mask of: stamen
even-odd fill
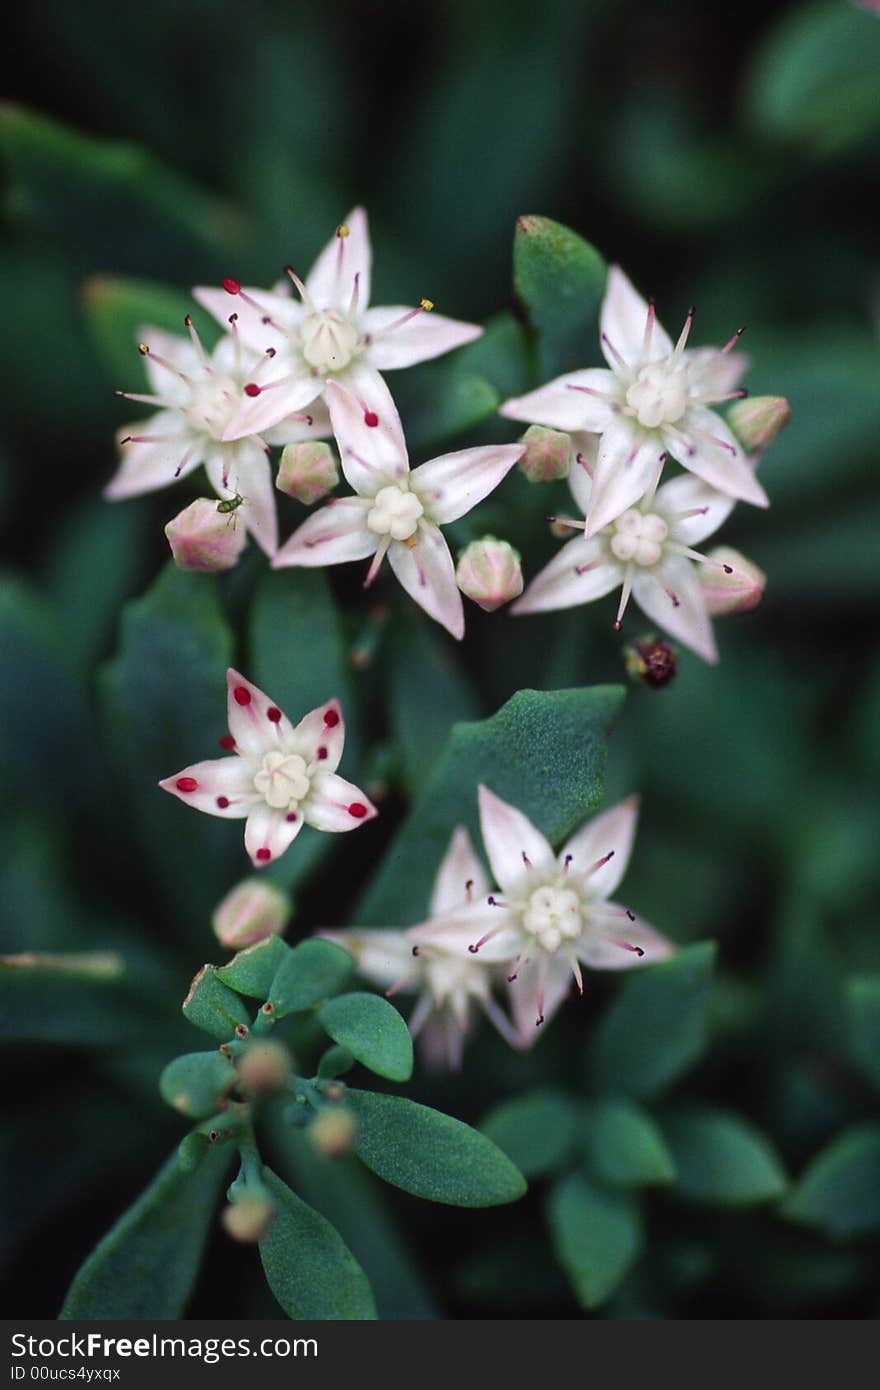
[[[488,905],[505,909],[509,909],[509,905],[505,902],[496,898],[490,894],[487,898],[487,905]]]
[[[285,329],[279,324],[274,321],[271,316],[259,302],[243,290],[239,288],[238,293],[243,301],[246,303],[260,315],[261,321],[264,325],[270,326],[280,333],[284,333]]]
[[[241,293],[241,285],[237,280],[230,278],[224,278],[222,282],[222,286],[225,291],[233,297]]]
[[[179,478],[182,474],[183,470],[190,461],[199,448],[198,442],[191,446],[185,453],[183,457],[178,464],[173,475],[175,479]]]
[[[585,871],[585,876],[590,876],[601,868],[614,857],[616,851],[612,850],[597,860]]]
[[[614,625],[615,631],[620,631],[624,614],[631,594],[635,575],[635,564],[629,563],[625,570],[620,601]]]
[[[655,320],[655,304],[653,299],[649,299],[648,303],[642,347],[642,358],[646,359],[649,352]]]
[[[678,340],[675,346],[670,360],[672,364],[677,364],[681,357],[685,348],[691,329],[695,312],[695,306],[692,305],[689,309],[682,329]]]
[[[547,960],[546,955],[542,954],[538,966],[537,1014],[536,1023],[536,1027],[542,1026],[544,1020],[544,1005],[546,989],[547,971]]]
[[[666,588],[664,590],[670,599],[674,607],[676,608],[680,607],[680,599],[671,588]]]
[[[579,994],[583,996],[583,979],[580,964],[571,948],[565,948],[565,955],[571,967],[577,986]]]
[[[645,951],[642,947],[620,939],[613,939],[613,943],[623,949],[635,954],[640,957],[645,956]]]
[[[473,893],[474,879],[468,879],[465,885],[465,898],[468,903],[472,902],[473,898]]]
[[[643,513],[649,511],[652,505],[661,480],[664,468],[668,458],[668,454],[664,451],[659,455],[657,468],[651,484],[648,489],[640,505],[640,507]]]
[[[528,857],[528,856],[524,849],[521,853],[523,863],[527,870],[533,867],[532,863]]]
[[[666,542],[666,549],[687,557],[695,561],[714,567],[721,567],[725,573],[730,574],[734,572],[733,567],[723,562],[711,558],[687,546],[673,542]]]
[[[423,297],[420,301],[419,306],[409,311],[380,330],[371,335],[373,340],[383,337],[399,328],[424,312],[430,312],[434,306],[433,301]]]
[[[746,331],[745,326],[739,328],[719,351],[719,356],[728,353],[739,341],[744,332]]]
[[[168,402],[163,398],[149,394],[129,392],[121,390],[114,390],[114,396],[135,402],[161,407],[167,408]]]
[[[356,819],[363,819],[368,814],[368,810],[367,806],[359,802],[352,802],[347,808],[349,815]]]
[[[695,507],[684,511],[667,514],[670,520],[684,520],[699,515],[706,515],[709,510],[709,505],[701,507]]]
[[[354,275],[352,293],[349,304],[347,315],[349,319],[353,318],[357,311],[359,299],[360,271]]]
[[[557,525],[582,530],[584,526],[584,521],[564,517],[546,516],[545,519],[549,524]]]
[[[609,339],[607,334],[603,332],[601,335],[601,339],[608,349],[612,356],[628,379],[632,379],[633,373],[629,365],[624,359]]]
[[[144,434],[136,436],[126,436],[119,441],[120,445],[124,445],[129,443],[160,442],[169,440],[186,438],[191,435],[191,430],[182,430],[163,434]]]
[[[476,955],[483,946],[491,939],[499,934],[504,928],[498,927],[487,932],[475,943],[469,945],[468,950],[470,954]]]
[[[400,990],[405,988],[409,984],[413,982],[419,977],[417,975],[410,972],[404,974],[401,978],[385,991],[385,997],[389,999],[395,996]],[[415,947],[413,952],[415,955]]]
[[[141,355],[149,358],[189,385],[193,385],[192,377],[185,373],[177,367],[168,359],[152,351],[147,344],[143,343],[138,345],[138,350]]]
[[[563,866],[563,874],[567,874],[573,861],[573,855],[569,853],[565,855]]]
[[[594,475],[594,467],[581,452],[577,452],[575,456],[575,460],[584,470],[591,479]]]
[[[363,582],[363,588],[367,589],[371,587],[376,578],[382,563],[389,548],[391,540],[391,536],[387,536],[382,539],[374,555],[366,576]]]
[[[748,388],[741,388],[726,393],[719,396],[712,394],[694,397],[699,403],[707,405],[715,405],[727,402],[727,401],[744,399],[748,397],[749,393]]]
[[[523,955],[517,956],[514,963],[515,968],[512,974],[507,977],[507,982],[512,983],[516,981],[521,971],[528,963],[530,958],[528,952]]]
[[[229,316],[228,320],[234,345],[235,357],[235,376],[240,379],[242,374],[241,345],[240,337],[238,327],[238,314],[234,313]]]
[[[285,267],[285,272],[290,279],[297,291],[303,303],[310,313],[316,312],[316,307],[304,283],[290,265]]]
[[[588,387],[582,385],[568,383],[567,389],[589,395],[602,400],[611,405],[612,409],[619,412],[622,408],[616,397],[610,393],[596,388]]]
[[[209,357],[205,350],[198,332],[194,324],[191,316],[187,314],[184,319],[184,323],[188,330],[192,341],[203,367],[208,374],[213,374],[213,370],[211,366]]]
[[[584,565],[576,566],[575,573],[580,576],[598,567],[602,562],[601,558]]]

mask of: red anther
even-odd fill
[[[328,752],[327,748],[322,746],[317,749],[317,755],[318,760],[324,760],[328,757]]]
[[[218,808],[223,809],[227,808],[229,806],[230,802],[228,798],[224,796],[218,796],[216,799],[216,804]]]
[[[335,710],[330,709],[325,712],[324,719],[325,726],[332,728],[337,726],[340,721],[340,716]]]
[[[231,295],[237,295],[240,293],[241,289],[240,283],[234,279],[228,277],[223,279],[222,284],[224,290]]]
[[[256,851],[256,859],[262,862],[268,862],[271,858],[271,852],[266,846],[261,848]]]
[[[219,737],[219,746],[225,750],[230,751],[235,749],[235,739],[229,734]]]
[[[274,723],[279,723],[282,717],[282,713],[280,709],[274,706],[270,706],[267,710],[267,718]]]
[[[347,808],[349,813],[353,818],[360,819],[364,818],[368,813],[368,807],[361,802],[353,802]]]
[[[262,388],[257,383],[249,383],[244,386],[244,394],[252,398],[259,396]]]
[[[179,777],[176,782],[176,787],[180,792],[189,793],[196,791],[198,787],[198,783],[196,779],[191,777]]]
[[[251,695],[248,689],[242,686],[239,686],[234,689],[234,696],[236,703],[243,707],[248,706],[251,702]]]
[[[285,820],[290,823],[294,823],[298,820],[298,816],[296,812],[290,812],[285,816]]]
[[[236,1036],[242,1039],[248,1038],[249,1032],[248,1025],[240,1024],[236,1026],[235,1031]]]
[[[375,412],[367,410],[364,415],[364,423],[369,427],[376,427],[379,423],[379,417]]]

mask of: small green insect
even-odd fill
[[[218,513],[229,515],[234,529],[237,522],[237,518],[236,514],[238,509],[247,499],[237,492],[232,498],[224,499],[217,503],[217,507]]]

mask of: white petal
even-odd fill
[[[119,468],[104,489],[104,497],[109,500],[118,500],[158,490],[175,482],[191,473],[203,461],[206,439],[188,428],[185,418],[178,411],[161,411],[150,418],[122,428],[117,434],[121,459]],[[139,435],[156,436],[152,441],[121,443],[122,439]],[[158,436],[174,436],[165,439]]]
[[[640,919],[630,923],[624,916],[619,933],[608,928],[604,920],[593,930],[589,930],[575,945],[575,952],[579,959],[590,968],[604,970],[624,970],[652,963],[666,958],[674,953],[675,948],[669,941]],[[643,954],[628,948],[634,946],[640,948]]]
[[[170,405],[186,405],[191,395],[191,385],[181,377],[185,376],[196,382],[205,378],[205,368],[190,337],[171,334],[152,325],[143,325],[138,330],[138,340],[151,350],[143,359],[150,391],[161,397]],[[156,359],[160,357],[172,365],[182,376],[177,375]]]
[[[572,461],[568,479],[570,491],[583,516],[588,513],[592,492],[592,479],[597,461],[600,438],[598,434],[575,431],[571,436],[572,450]]]
[[[432,521],[442,525],[456,520],[468,512],[494,490],[525,451],[525,446],[515,444],[476,447],[439,456],[419,466],[410,474],[410,486],[418,495]]]
[[[334,773],[317,772],[312,778],[311,791],[302,808],[306,822],[318,830],[333,832],[343,832],[353,830],[373,819],[379,813],[361,789]]]
[[[227,442],[259,434],[278,424],[292,414],[308,414],[308,408],[324,389],[323,379],[314,375],[297,354],[279,354],[273,365],[272,374],[265,373],[260,375],[260,394],[255,396],[244,394],[222,437]]]
[[[716,663],[718,656],[710,620],[707,613],[703,593],[693,564],[683,556],[668,556],[657,570],[636,572],[631,596],[648,617],[711,664]],[[670,597],[675,594],[676,602]]]
[[[335,436],[339,447],[341,467],[350,485],[361,496],[372,497],[384,486],[407,479],[409,470],[408,457],[401,422],[392,397],[381,377],[366,380],[366,389],[354,393],[336,381],[327,384],[326,399]]]
[[[235,524],[234,518],[238,516],[264,552],[271,557],[276,553],[278,541],[277,515],[270,463],[265,452],[255,441],[243,440],[233,445],[212,452],[206,460],[206,472],[213,487],[221,498],[231,498],[241,494],[244,500],[238,512],[232,514],[231,524]]]
[[[423,965],[412,953],[412,943],[402,930],[368,930],[349,929],[321,931],[320,936],[341,946],[354,956],[359,974],[385,990],[396,986],[406,992],[419,987],[424,971]]]
[[[459,641],[463,636],[465,621],[461,595],[456,583],[454,563],[445,539],[437,527],[422,521],[416,534],[416,544],[411,548],[403,542],[393,541],[388,550],[389,563],[399,581],[412,598],[433,618],[440,623]]]
[[[610,558],[603,558],[604,543],[598,536],[586,541],[581,535],[565,544],[557,554],[531,582],[522,597],[511,606],[511,612],[515,615],[562,609],[581,605],[604,596],[622,583],[623,569],[619,562]],[[596,566],[578,574],[579,567]]]
[[[672,352],[673,344],[655,317],[647,356],[643,350],[648,311],[648,305],[622,270],[615,265],[609,268],[606,292],[600,313],[601,347],[609,365],[616,374],[620,373],[619,363],[610,349],[609,343],[630,368],[637,367],[645,361],[657,360]]]
[[[714,348],[709,347],[686,351],[681,359],[688,364],[690,382],[700,395],[708,398],[720,398],[736,388],[750,364],[750,359],[746,354],[734,352],[722,352]]]
[[[613,417],[612,403],[602,398],[607,394],[616,402],[622,399],[621,386],[614,373],[605,369],[586,369],[564,375],[521,397],[508,399],[499,409],[499,413],[507,418],[539,424],[567,431],[603,431]],[[589,391],[600,391],[602,396],[590,395]]]
[[[358,295],[361,308],[369,303],[371,288],[371,249],[366,211],[358,206],[349,213],[344,224],[348,229],[347,237],[333,236],[318,257],[306,278],[306,287],[317,309],[334,307],[347,311],[351,299],[355,276],[358,275]]]
[[[479,785],[479,807],[483,843],[496,881],[505,893],[514,893],[524,882],[532,868],[538,873],[549,872],[555,868],[555,859],[550,846],[545,838],[521,811],[504,801],[485,786]]]
[[[606,899],[618,887],[628,865],[637,824],[639,805],[638,797],[631,796],[608,810],[591,819],[569,839],[559,856],[562,862],[571,855],[569,874],[582,874],[610,853],[614,857],[588,875],[585,886],[591,899]]]
[[[375,553],[380,538],[366,527],[366,518],[372,504],[369,499],[357,497],[335,499],[309,516],[278,551],[273,560],[273,568],[292,566],[316,567],[363,559]]]
[[[334,698],[308,713],[294,728],[286,741],[289,750],[298,753],[309,763],[317,761],[323,773],[334,773],[338,766],[344,749],[345,725],[339,700]]]
[[[482,327],[426,311],[414,313],[412,317],[385,332],[393,325],[413,311],[405,305],[369,309],[363,316],[361,323],[363,334],[369,337],[368,356],[371,365],[381,371],[403,368],[440,356],[480,337],[483,332]]]
[[[763,507],[769,506],[767,495],[755,477],[751,466],[725,421],[714,412],[700,406],[690,406],[679,425],[662,430],[668,452],[686,468],[699,476],[712,486],[733,497]]]
[[[309,403],[305,420],[300,415],[282,420],[276,425],[262,431],[261,436],[264,442],[271,446],[279,446],[305,440],[329,438],[333,432],[328,409],[323,399],[317,397]]]
[[[433,918],[410,929],[406,935],[416,944],[434,947],[462,959],[475,961],[479,967],[509,962],[518,955],[522,945],[522,934],[513,924],[512,915],[504,908],[492,905],[484,898],[441,918]]]
[[[288,334],[300,321],[304,315],[303,307],[290,296],[254,287],[245,287],[242,294],[230,294],[226,290],[202,286],[192,289],[194,299],[213,316],[226,332],[230,332],[230,316],[236,315],[236,330],[242,344],[247,349],[261,353],[272,347],[280,352],[288,346]]]
[[[259,798],[253,786],[253,768],[241,757],[233,756],[225,758],[203,761],[183,769],[173,776],[160,781],[159,786],[194,808],[217,817],[235,819],[246,817]],[[196,783],[195,788],[190,788],[191,781]],[[218,798],[228,805],[218,804]]]
[[[302,829],[303,819],[298,815],[295,820],[290,820],[284,812],[272,809],[262,802],[254,807],[246,822],[244,840],[246,850],[256,868],[264,868],[283,854]]]
[[[618,416],[604,432],[600,442],[593,477],[586,531],[588,535],[596,534],[642,498],[656,477],[663,448],[656,435],[648,434],[632,424],[629,419]]]
[[[429,909],[432,916],[442,915],[489,893],[490,885],[482,864],[476,854],[467,831],[464,827],[458,826],[454,832],[449,846],[437,872]]]
[[[570,963],[564,954],[549,956],[539,948],[535,948],[535,955],[520,967],[515,979],[508,984],[510,1007],[521,1048],[528,1048],[538,1041],[548,1023],[566,998],[574,981],[574,974]]]
[[[657,493],[655,511],[669,519],[671,539],[693,548],[717,530],[728,517],[735,504],[735,499],[720,492],[693,474],[684,474],[662,485]],[[699,511],[703,513],[682,518],[681,514],[690,511]]]
[[[227,713],[228,727],[238,752],[250,758],[261,758],[264,753],[277,749],[289,740],[293,732],[291,723],[274,702],[259,688],[234,669],[227,669]]]

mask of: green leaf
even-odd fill
[[[737,1114],[722,1109],[695,1107],[673,1113],[663,1119],[663,1133],[672,1152],[677,1172],[675,1191],[690,1200],[711,1205],[741,1207],[777,1198],[787,1189],[788,1181],[777,1154],[767,1139],[752,1125]]]
[[[216,968],[216,975],[219,980],[240,994],[262,1000],[270,999],[272,984],[282,965],[292,955],[291,949],[279,936],[270,936],[239,951],[228,964]]]
[[[387,1000],[378,995],[361,992],[339,995],[325,1003],[318,1011],[318,1018],[322,1026],[335,1043],[345,1048],[361,1063],[377,1074],[393,1081],[407,1081],[412,1074],[413,1062],[412,1038],[403,1017]]]
[[[711,977],[715,954],[715,943],[702,943],[685,948],[669,959],[636,971],[624,981],[619,997],[602,1020],[595,1040],[594,1061],[600,1089],[642,1099],[662,1090],[700,1057],[707,1043]]]
[[[275,1017],[280,1018],[292,1012],[300,1012],[313,1008],[337,993],[347,982],[354,968],[353,958],[345,949],[334,943],[316,938],[312,938],[298,944],[295,948],[286,952],[272,981],[268,996],[273,1005]]]
[[[436,872],[455,826],[464,824],[478,845],[477,787],[481,783],[525,812],[552,842],[562,841],[598,804],[602,794],[606,738],[621,706],[625,691],[615,685],[546,692],[520,690],[492,717],[482,722],[454,725],[444,749],[425,778],[410,815],[356,912],[362,925],[385,925],[399,915],[400,885],[405,881],[414,919],[426,909]]]
[[[207,1118],[218,1110],[225,1095],[236,1079],[236,1071],[230,1060],[220,1050],[210,1052],[190,1053],[176,1058],[165,1067],[160,1077],[159,1090],[164,1100],[181,1114],[197,1119]]]
[[[194,1283],[219,1193],[231,1156],[231,1149],[212,1148],[194,1169],[184,1170],[176,1153],[165,1164],[154,1181],[118,1221],[83,1264],[70,1287],[59,1315],[61,1319],[89,1320],[120,1319],[174,1319],[182,1316]]]
[[[195,976],[182,1006],[184,1014],[191,1023],[222,1043],[231,1039],[239,1026],[250,1027],[250,1015],[240,996],[220,981],[217,976],[217,968],[206,963]]]
[[[303,1202],[271,1169],[263,1167],[263,1180],[275,1203],[275,1210],[268,1233],[260,1243],[260,1255],[269,1286],[283,1309],[291,1319],[364,1320],[376,1318],[375,1304],[367,1277],[334,1227],[321,1215]]]
[[[404,786],[410,796],[418,791],[427,772],[441,751],[452,723],[477,718],[480,712],[478,698],[447,643],[438,638],[420,618],[406,618],[395,627],[390,640],[390,706],[391,728],[395,744],[400,751]]]
[[[851,1126],[836,1137],[811,1163],[782,1208],[784,1214],[796,1221],[818,1228],[832,1238],[843,1239],[865,1235],[880,1229],[880,1124],[874,1122]]]
[[[514,237],[513,264],[515,289],[540,337],[540,353],[543,372],[554,374],[561,370],[571,349],[579,349],[582,357],[587,342],[592,349],[600,300],[604,292],[607,270],[604,260],[595,248],[567,227],[543,216],[526,215],[518,218]]]
[[[170,562],[145,596],[124,607],[120,651],[99,673],[99,692],[112,749],[123,783],[116,814],[130,816],[155,884],[162,890],[166,915],[178,930],[200,939],[237,853],[242,855],[240,827],[193,811],[155,787],[158,780],[204,757],[218,756],[217,740],[226,728],[226,670],[231,660],[232,637],[220,607],[214,577],[180,571]]]
[[[82,289],[83,312],[94,343],[111,379],[121,387],[133,390],[143,389],[135,383],[147,380],[142,361],[136,349],[145,327],[154,327],[182,335],[188,333],[183,319],[189,314],[209,350],[220,335],[214,321],[185,292],[153,282],[123,277],[98,275],[88,278]]]
[[[527,1191],[522,1174],[499,1148],[486,1137],[455,1118],[404,1098],[351,1089],[346,1092],[346,1102],[360,1120],[354,1152],[378,1177],[420,1198],[462,1207],[485,1207],[516,1201]]]
[[[675,1163],[656,1123],[641,1107],[625,1100],[599,1101],[589,1118],[589,1156],[597,1174],[611,1185],[626,1187],[671,1182],[676,1174]]]
[[[346,1073],[354,1066],[356,1060],[347,1048],[334,1045],[323,1054],[319,1062],[316,1075],[319,1080],[333,1080]]]
[[[846,998],[850,1029],[850,1049],[852,1057],[876,1086],[880,1087],[880,975],[866,975],[850,979],[846,985]]]
[[[500,1103],[481,1122],[480,1131],[502,1149],[528,1179],[557,1170],[571,1155],[575,1140],[577,1124],[577,1108],[574,1102],[562,1093],[554,1090],[534,1090]]]
[[[547,1217],[554,1251],[581,1305],[590,1309],[601,1306],[616,1290],[637,1258],[642,1244],[641,1218],[637,1202],[630,1194],[611,1191],[592,1182],[580,1173],[572,1173],[557,1183],[550,1193],[547,1205]]]

